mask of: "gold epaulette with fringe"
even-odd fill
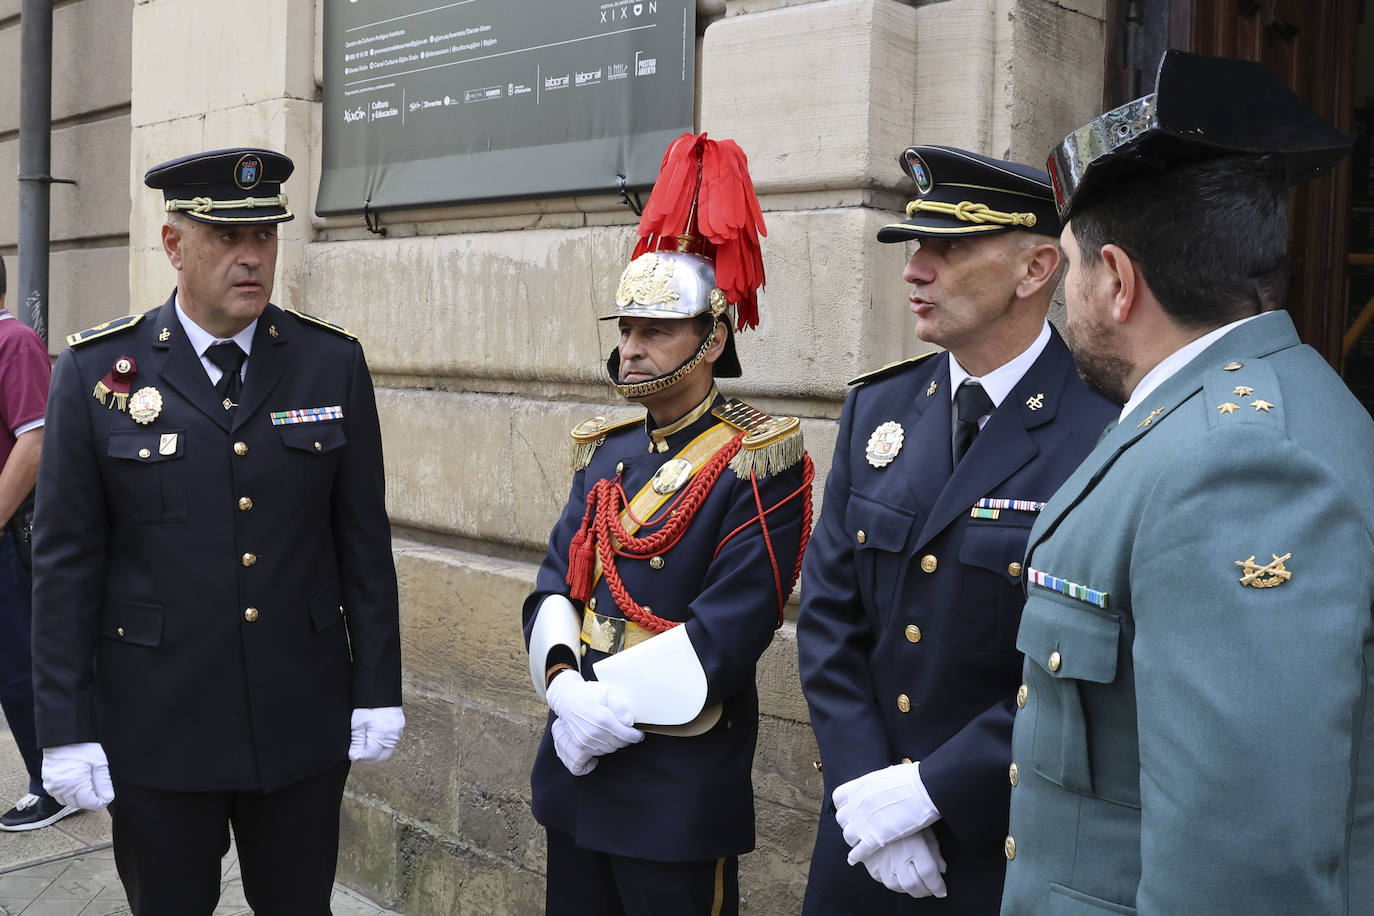
[[[746,432],[740,450],[730,462],[730,466],[740,478],[747,479],[752,473],[760,477],[773,475],[789,468],[801,460],[805,452],[799,418],[793,417],[773,417],[737,399],[731,399],[712,412],[715,416],[732,426]]]
[[[90,328],[70,334],[66,338],[66,342],[69,347],[75,347],[103,337],[133,328],[145,316],[142,314],[124,316],[102,323]]]
[[[850,386],[857,386],[882,379],[916,365],[942,351],[933,351],[918,356],[896,361],[855,377],[846,383]]]
[[[357,336],[345,328],[315,316],[304,313],[292,308],[288,308],[284,311],[303,321],[326,329],[352,340],[356,340]]]
[[[629,426],[644,423],[644,417],[631,418],[617,421],[613,421],[601,416],[594,416],[577,424],[570,432],[573,440],[572,469],[574,473],[587,467],[597,447],[604,442],[606,437],[611,432]]]

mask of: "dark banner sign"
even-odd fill
[[[329,0],[324,9],[324,80],[322,172],[317,210],[321,215],[486,200],[615,192],[619,173],[632,188],[652,185],[664,151],[673,138],[693,127],[696,0]]]

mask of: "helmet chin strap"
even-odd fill
[[[619,381],[619,351],[615,349],[607,362],[607,369],[617,394],[629,400],[636,400],[666,390],[679,382],[703,362],[712,344],[715,331],[719,323],[719,316],[713,315],[713,323],[695,353],[671,372],[641,382],[631,383],[623,383]]]

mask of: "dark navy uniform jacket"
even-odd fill
[[[1045,349],[987,421],[953,475],[948,353],[915,361],[857,387],[845,403],[821,516],[804,565],[798,636],[801,676],[821,754],[825,793],[808,888],[807,913],[990,913],[997,912],[1006,861],[1002,851],[1008,808],[1011,723],[1022,662],[1014,644],[1024,595],[1022,559],[1035,511],[999,509],[996,519],[970,517],[975,504],[984,497],[1045,502],[1083,459],[1118,409],[1080,381],[1064,341],[1054,331]],[[833,792],[839,784],[906,759],[919,761],[922,780],[942,816],[934,828],[947,866],[948,898],[915,899],[889,891],[846,859],[849,850],[834,819]],[[870,434],[885,421],[897,421],[906,433],[901,450],[887,467],[874,468],[865,457]]]
[[[678,544],[663,554],[663,567],[654,570],[649,561],[619,558],[616,563],[629,594],[659,617],[683,621],[705,671],[708,688],[706,706],[723,702],[723,715],[713,728],[698,737],[679,737],[648,733],[643,741],[604,756],[590,774],[574,778],[557,758],[547,726],[532,771],[533,813],[538,823],[568,835],[582,848],[637,858],[673,862],[701,861],[745,853],[754,847],[754,814],[751,772],[758,722],[755,664],[770,642],[778,621],[777,589],[765,541],[756,523],[733,537],[715,554],[725,537],[758,513],[751,483],[726,467]],[[615,477],[617,464],[623,463],[624,489],[631,500],[657,469],[718,420],[709,412],[667,438],[668,451],[651,451],[651,438],[643,423],[612,430],[593,454],[588,468],[576,472],[567,506],[550,536],[549,549],[523,611],[526,640],[539,603],[550,594],[570,592],[565,582],[570,541],[583,520],[588,490],[600,479]],[[802,520],[802,497],[798,496],[767,516],[768,532],[786,592],[796,563]],[[802,461],[759,482],[759,490],[765,510],[802,486]],[[597,614],[623,618],[603,576],[593,592]],[[590,666],[605,655],[589,649],[581,660],[584,677],[595,678]]]
[[[386,513],[380,435],[372,385],[359,343],[344,334],[269,305],[257,323],[241,398],[231,424],[169,301],[129,327],[64,350],[53,376],[39,479],[34,562],[34,675],[39,740],[44,747],[97,740],[104,746],[114,779],[162,790],[275,790],[347,759],[351,708],[401,705],[397,589]],[[122,356],[137,363],[133,391],[153,386],[162,396],[161,413],[146,426],[93,398],[93,388]],[[273,426],[271,412],[338,406],[340,419]]]

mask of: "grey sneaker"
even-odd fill
[[[77,807],[64,805],[50,796],[41,797],[33,794],[25,794],[13,808],[0,817],[0,831],[13,832],[32,830],[46,827],[65,817],[78,811]]]

